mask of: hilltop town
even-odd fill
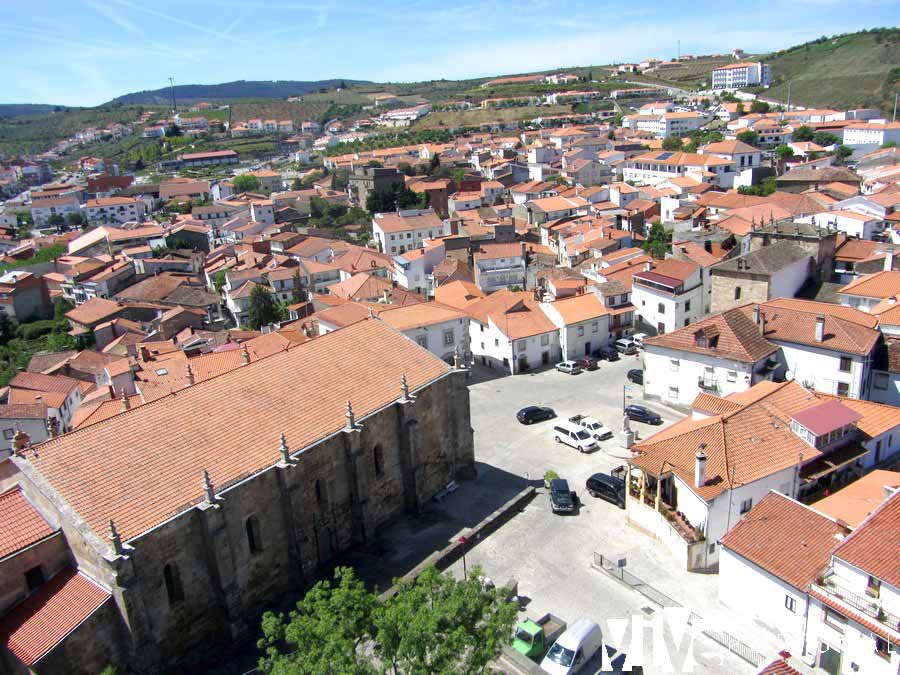
[[[804,105],[767,55],[734,51],[503,76],[433,89],[344,81],[265,103],[172,97],[172,104],[133,102],[91,113],[94,122],[32,141],[8,140],[0,164],[0,602],[0,672],[41,673],[243,672],[273,654],[255,649],[266,622],[338,567],[351,566],[368,587],[386,591],[397,577],[413,584],[431,566],[464,583],[480,568],[475,588],[500,603],[516,602],[516,633],[483,657],[495,673],[537,673],[546,650],[547,622],[603,624],[603,644],[564,663],[595,674],[614,653],[646,672],[897,674],[900,658],[900,130],[894,108]],[[641,651],[643,627],[672,625],[691,626],[687,648],[671,651],[669,669]],[[387,659],[382,635],[369,634],[349,651],[368,667]],[[299,644],[273,628],[267,646],[290,656]],[[630,621],[630,643],[610,628],[615,620]]]

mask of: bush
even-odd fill
[[[21,324],[17,329],[17,335],[24,340],[29,341],[34,340],[42,336],[52,332],[58,327],[58,322],[51,319]]]

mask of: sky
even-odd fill
[[[313,80],[339,78],[385,81],[408,81],[481,77],[563,67],[639,60],[647,57],[674,58],[680,38],[682,54],[726,52],[737,47],[749,52],[762,52],[788,47],[820,36],[900,23],[900,1],[887,0],[755,0],[751,2],[666,1],[466,0],[367,0],[40,0],[2,0],[0,19],[0,57],[6,65],[0,95],[1,103],[45,103],[94,106],[126,93],[167,86],[170,75],[177,84],[209,84],[240,80]]]

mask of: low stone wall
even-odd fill
[[[454,537],[453,541],[444,548],[431,554],[401,578],[405,581],[412,581],[418,578],[427,567],[434,566],[440,571],[444,571],[471,549],[484,537],[490,534],[507,522],[518,512],[522,510],[535,496],[536,492],[534,486],[529,486],[521,491],[473,527],[463,530]],[[396,584],[382,594],[381,598],[386,599],[394,595],[397,591]],[[465,538],[465,544],[458,541],[460,537]]]

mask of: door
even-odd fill
[[[591,343],[592,342],[588,341],[585,344],[585,356],[591,357]]]
[[[823,670],[830,675],[839,675],[841,666],[841,652],[829,646],[824,642],[820,645],[819,668]]]
[[[548,351],[543,351],[542,354],[541,358],[542,360],[542,364],[545,365],[549,364],[550,359],[550,355]]]

